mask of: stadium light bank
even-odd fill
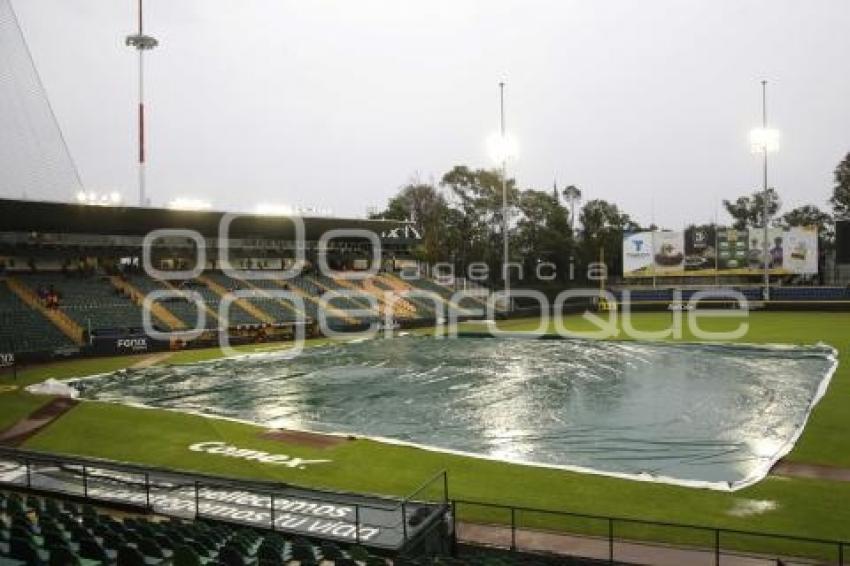
[[[199,199],[191,198],[180,197],[173,199],[167,203],[166,207],[173,210],[194,211],[204,211],[212,209],[212,205],[210,202]]]
[[[80,204],[106,206],[120,206],[123,202],[123,197],[119,192],[115,191],[108,192],[86,191],[79,191],[75,196],[76,202]]]

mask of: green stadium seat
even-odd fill
[[[43,556],[39,551],[36,545],[32,540],[18,537],[13,535],[10,539],[9,548],[9,557],[23,561],[27,564],[37,566],[45,563],[46,553]]]
[[[88,538],[80,538],[78,553],[82,558],[104,562],[110,561],[110,557],[104,548],[93,538],[90,534]]]
[[[97,564],[116,565],[209,566],[222,565],[277,566],[285,564],[357,566],[386,566],[386,560],[371,555],[364,547],[352,547],[350,551],[334,541],[319,543],[300,537],[202,520],[193,521],[165,520],[143,517],[127,517],[117,520],[92,508],[50,498],[31,496],[24,501],[16,494],[8,497],[0,491],[0,541],[6,528],[8,544],[0,542],[0,566],[15,564],[75,565],[88,566]]]
[[[149,538],[143,538],[139,544],[138,549],[145,557],[156,558],[160,559],[165,558],[165,553],[156,540]]]
[[[218,562],[223,566],[248,566],[242,553],[237,547],[226,545],[219,551],[218,558]]]
[[[180,545],[176,547],[175,546],[173,555],[171,559],[171,564],[174,566],[202,566],[202,561],[200,556],[191,546],[185,545]]]
[[[50,549],[49,554],[48,566],[80,566],[81,562],[79,557],[68,547],[55,547]]]
[[[133,547],[128,545],[123,547],[118,551],[116,559],[116,566],[149,566],[150,562],[147,561],[140,551]]]
[[[106,277],[98,276],[74,276],[57,273],[37,273],[23,276],[19,279],[35,291],[41,287],[52,288],[60,294],[59,308],[84,329],[92,329],[142,327],[142,309],[128,297],[120,294]]]
[[[49,320],[40,313],[30,307],[11,291],[5,281],[0,281],[0,350],[19,353],[34,352],[49,352],[76,347],[74,343],[68,338]]]

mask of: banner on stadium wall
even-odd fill
[[[623,248],[623,271],[625,276],[638,276],[651,275],[654,266],[653,255],[653,232],[639,232],[624,235]]]
[[[167,350],[170,344],[167,341],[157,340],[145,335],[108,336],[94,335],[91,339],[91,346],[94,352],[113,355],[146,353],[149,352]]]
[[[684,272],[685,258],[685,240],[683,232],[652,232],[653,250],[653,267],[655,275],[660,275],[680,273]]]
[[[684,271],[688,272],[704,272],[709,271],[713,272],[717,267],[717,227],[712,225],[705,226],[691,226],[684,233],[685,247]]]
[[[819,253],[818,246],[818,232],[817,227],[804,227],[802,228],[793,228],[786,232],[782,246],[783,254],[783,268],[795,273],[806,274],[817,274]]]
[[[757,228],[746,230],[708,226],[690,228],[684,232],[640,232],[625,235],[623,243],[623,271],[625,277],[744,275],[757,275],[762,273],[765,265],[763,244],[764,230]],[[768,230],[768,248],[767,261],[770,272],[775,275],[814,274],[818,273],[818,236],[816,227],[795,227],[790,229],[772,228]]]

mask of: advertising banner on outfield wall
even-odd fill
[[[702,226],[692,226],[687,229],[684,234],[685,246],[685,253],[684,268],[686,272],[704,272],[709,271],[713,272],[717,266],[717,227],[713,225],[706,225]]]
[[[623,243],[623,268],[625,277],[688,276],[739,275],[757,275],[762,273],[764,268],[764,230],[757,228],[746,230],[709,226],[692,226],[684,232],[640,232],[625,235]],[[768,233],[768,250],[767,259],[770,272],[775,275],[806,274],[816,274],[818,270],[818,240],[816,227],[796,227],[792,228],[769,228]]]
[[[684,269],[685,251],[685,240],[683,232],[652,232],[653,250],[653,267],[655,275],[660,275],[682,273]]]
[[[625,276],[640,276],[651,275],[654,263],[653,258],[653,253],[652,232],[639,232],[624,235],[623,250],[623,269]]]

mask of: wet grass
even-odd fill
[[[752,487],[732,493],[671,486],[497,462],[357,439],[321,450],[259,438],[260,427],[167,411],[142,409],[88,401],[75,408],[27,443],[27,448],[93,456],[239,477],[273,479],[302,485],[404,496],[438,470],[449,470],[450,497],[598,515],[607,515],[829,539],[850,539],[850,483],[770,477]],[[790,456],[791,461],[850,467],[850,365],[841,362],[827,394],[816,409],[799,444]],[[753,313],[749,332],[741,341],[759,343],[830,344],[838,348],[842,361],[850,354],[850,315],[826,313]],[[293,469],[225,458],[187,450],[190,443],[219,440],[239,446],[329,462]],[[55,363],[21,372],[21,384],[51,377],[71,377],[129,366],[139,360],[130,358],[105,358]],[[702,541],[706,534],[692,529],[659,529],[618,522],[620,536],[684,543]],[[833,551],[821,545],[797,545],[773,539],[732,537],[726,544],[761,552],[778,551],[820,556]],[[10,422],[40,400],[19,391],[0,395],[0,423]],[[510,516],[503,511],[463,505],[458,509],[461,519],[504,523]],[[578,525],[537,513],[519,517],[527,526],[584,532]],[[661,330],[671,321],[668,313],[635,314],[634,325],[643,330]],[[175,354],[165,363],[183,363],[216,358],[218,350],[196,350]],[[514,320],[499,324],[504,330],[523,331],[536,327],[536,321]],[[716,331],[730,328],[738,321],[706,320],[704,326]],[[575,316],[567,320],[573,330],[589,329],[591,325]],[[753,502],[770,502],[761,512]],[[694,340],[693,334],[686,330],[682,340]],[[465,329],[481,329],[480,325],[465,325]]]

